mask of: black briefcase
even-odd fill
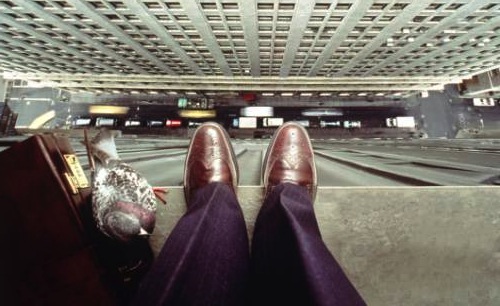
[[[91,216],[90,185],[67,138],[50,134],[33,136],[22,142],[15,144],[0,154],[0,240],[2,247],[0,258],[0,305],[108,305],[125,304],[134,290],[152,260],[152,254],[146,241],[130,246],[124,246],[109,240],[97,231]]]

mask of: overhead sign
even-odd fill
[[[474,106],[483,107],[491,107],[495,106],[495,100],[492,98],[473,98],[473,104]]]
[[[284,123],[284,119],[282,118],[263,118],[263,126],[266,127],[275,127],[280,126]]]
[[[256,128],[257,126],[257,118],[255,117],[240,117],[239,120],[239,128]]]

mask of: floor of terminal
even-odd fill
[[[497,200],[500,196],[500,189],[496,187],[358,187],[348,188],[325,187],[319,188],[315,206],[318,222],[325,242],[369,305],[500,305],[500,232],[498,228],[500,221],[500,213]],[[151,239],[152,249],[157,255],[166,238],[186,209],[182,187],[170,187],[167,199],[168,205],[159,207],[157,227]],[[262,201],[262,187],[239,187],[238,194],[250,237],[253,230],[253,225]]]

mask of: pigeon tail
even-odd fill
[[[108,160],[113,159],[119,159],[118,153],[116,147],[114,140],[114,136],[113,132],[109,130],[103,129],[93,138],[91,142],[92,146],[92,153],[102,164],[106,164]]]

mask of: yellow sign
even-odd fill
[[[77,182],[75,177],[70,174],[69,175],[66,171],[64,174],[64,175],[68,184],[71,189],[71,192],[74,194],[78,194],[78,185],[77,187],[78,182]]]
[[[64,157],[67,164],[70,169],[72,175],[76,181],[77,187],[80,188],[85,188],[89,187],[89,183],[85,174],[82,167],[81,166],[78,159],[75,154],[65,154]]]

